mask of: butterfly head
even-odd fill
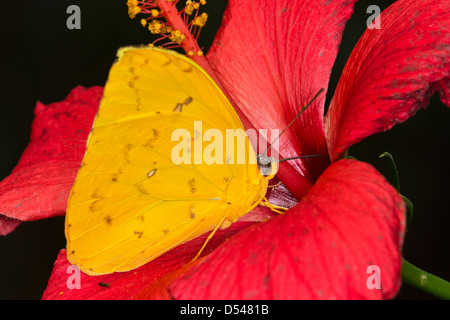
[[[260,171],[263,176],[270,180],[274,177],[278,170],[278,165],[276,160],[272,157],[270,157],[265,154],[258,154],[257,157],[257,161],[258,167]]]

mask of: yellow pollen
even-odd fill
[[[156,9],[152,9],[151,12],[152,17],[157,17],[159,15],[159,11]]]
[[[202,14],[193,20],[192,24],[195,25],[199,26],[201,28],[205,26],[208,16],[206,13],[202,13]]]
[[[165,26],[163,29],[163,33],[166,33],[167,34],[172,32],[172,28],[169,26]]]
[[[179,30],[174,30],[165,22],[161,20],[162,16],[159,8],[155,8],[157,3],[155,0],[148,1],[151,5],[154,9],[149,9],[144,5],[147,1],[132,0],[127,0],[128,12],[129,17],[133,19],[135,18],[137,14],[142,13],[142,9],[139,5],[143,5],[144,13],[151,16],[145,19],[140,19],[140,22],[143,27],[147,27],[152,34],[157,34],[169,39],[172,42],[179,45],[186,39],[186,35]],[[196,0],[198,1],[187,0],[184,9],[184,14],[190,16],[194,14],[189,25],[192,33],[192,26],[197,26],[200,28],[204,27],[207,21],[208,16],[206,13],[198,14],[199,7],[206,4],[206,0]],[[203,51],[194,52],[190,50],[187,54],[188,56],[203,55]],[[200,33],[200,29],[196,29],[197,35]],[[176,0],[165,0],[168,2],[173,2]],[[183,19],[187,20],[186,15]]]
[[[189,50],[187,54],[189,55],[187,56],[193,56],[196,54],[194,52],[190,51]]]
[[[195,9],[193,4],[192,1],[186,1],[185,13],[188,15],[192,15],[192,14],[194,10]]]
[[[182,44],[180,43],[186,38],[184,34],[183,34],[178,30],[173,30],[172,29],[171,34],[169,37],[170,40],[178,44]]]
[[[132,19],[134,19],[137,14],[141,12],[141,9],[137,4],[137,0],[136,1],[130,0],[129,0],[128,7],[129,7],[128,10],[129,17]],[[134,1],[136,4],[136,5],[134,5]],[[129,3],[131,2],[132,4]]]
[[[153,34],[161,34],[163,30],[163,26],[159,21],[155,20],[154,20],[150,22],[148,26],[149,31]]]

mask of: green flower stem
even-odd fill
[[[388,157],[390,160],[391,167],[393,174],[393,184],[394,186],[400,194],[400,184],[398,170],[396,166],[395,162],[392,155],[388,152],[385,152],[379,156],[379,158]]]
[[[403,281],[417,288],[433,295],[442,299],[450,300],[450,283],[441,278],[427,272],[413,265],[404,259],[402,261],[402,277]]]

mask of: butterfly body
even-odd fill
[[[226,137],[226,129],[243,129],[243,125],[229,102],[207,74],[197,65],[186,57],[170,51],[154,48],[124,48],[119,51],[118,60],[112,67],[101,104],[88,140],[86,151],[69,198],[66,218],[67,258],[87,274],[96,275],[130,270],[138,267],[179,245],[212,230],[222,221],[225,228],[258,205],[266,192],[268,179],[261,174],[256,163],[256,157],[248,138],[243,130],[236,131],[236,140],[243,139],[245,147],[234,146],[230,149],[223,148],[224,162],[204,158],[212,154],[208,143],[200,143],[208,130],[214,130]],[[184,148],[184,164],[173,160],[174,152],[181,142],[172,135],[180,129],[190,137],[184,142],[189,144]],[[203,133],[198,131],[193,124],[201,120]],[[241,155],[244,162],[237,161]]]

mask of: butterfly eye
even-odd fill
[[[259,154],[257,157],[257,161],[258,167],[262,175],[268,179],[272,179],[275,175],[278,169],[277,163],[276,162],[274,158],[266,156],[265,154]]]

